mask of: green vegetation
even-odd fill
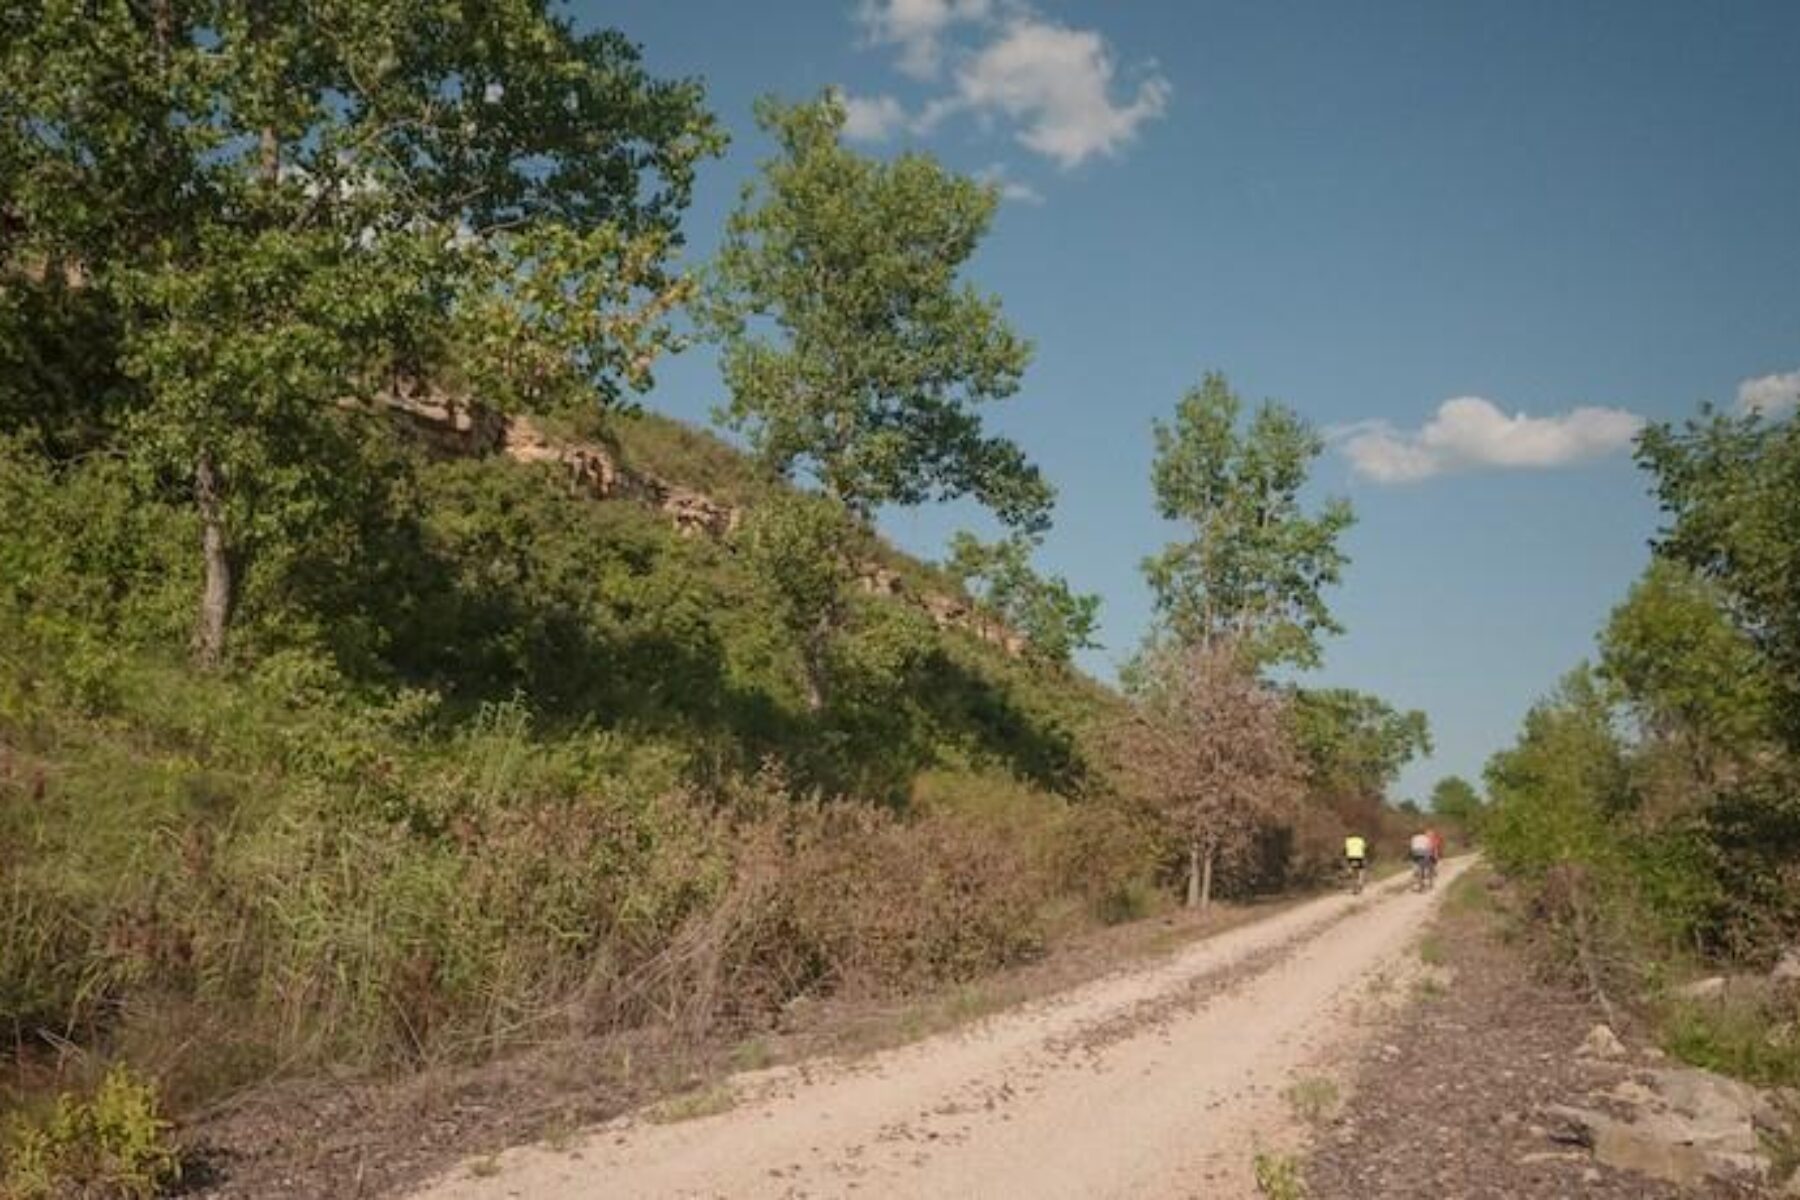
[[[724,340],[723,371],[733,399],[723,415],[733,427],[745,430],[761,458],[785,475],[803,468],[816,477],[827,495],[862,519],[881,506],[971,495],[1013,526],[1035,531],[1047,524],[1052,491],[1014,442],[984,433],[977,407],[1015,392],[1031,351],[1006,323],[998,301],[959,283],[958,274],[987,231],[998,203],[998,189],[951,173],[928,155],[912,153],[885,163],[853,152],[839,141],[847,115],[840,97],[829,93],[814,102],[789,106],[768,99],[758,105],[758,120],[781,148],[731,219],[717,267],[712,316]],[[765,337],[756,321],[771,320],[780,336]]]
[[[1445,903],[1447,909],[1453,912],[1470,914],[1491,912],[1497,909],[1498,905],[1489,886],[1492,872],[1484,867],[1465,872],[1452,882],[1446,894]]]
[[[1684,1061],[1760,1084],[1790,1086],[1800,1079],[1800,1038],[1795,1035],[1796,1004],[1771,995],[1755,995],[1700,1002],[1680,1000],[1669,1003],[1658,1018],[1659,1035],[1672,1054]]]
[[[669,267],[697,164],[723,145],[696,83],[653,80],[619,33],[578,34],[541,0],[496,0],[466,10],[395,0],[378,6],[130,5],[15,7],[0,28],[0,157],[15,299],[0,309],[0,375],[25,367],[49,392],[15,394],[19,417],[62,442],[78,413],[124,433],[111,445],[167,495],[191,506],[203,533],[194,651],[205,666],[222,663],[230,621],[260,567],[365,499],[360,426],[343,411],[398,385],[459,380],[496,408],[556,409],[647,382],[650,364],[675,342],[665,316],[689,288]],[[47,342],[35,326],[49,312],[62,333],[76,320],[92,340]],[[38,353],[48,343],[104,365],[64,370]]]
[[[1430,800],[1430,807],[1433,814],[1463,830],[1471,830],[1479,823],[1484,807],[1484,801],[1474,785],[1461,777],[1452,775],[1442,778],[1434,785]]]
[[[1318,666],[1320,634],[1341,632],[1325,604],[1322,589],[1338,581],[1346,560],[1337,543],[1354,518],[1347,501],[1331,500],[1315,518],[1305,515],[1298,498],[1312,463],[1324,449],[1323,439],[1293,411],[1267,400],[1241,429],[1242,403],[1222,374],[1213,372],[1179,401],[1172,425],[1156,424],[1153,481],[1160,516],[1185,526],[1190,535],[1145,562],[1144,570],[1170,634],[1182,642],[1209,644],[1222,639],[1237,640],[1256,662]]]
[[[180,1163],[168,1140],[170,1124],[161,1116],[155,1089],[120,1067],[109,1071],[91,1096],[63,1095],[50,1111],[36,1120],[28,1114],[14,1114],[0,1129],[0,1192],[17,1200],[45,1200],[70,1195],[147,1198],[156,1195],[180,1177]]]
[[[10,1127],[7,1188],[150,1190],[169,1176],[165,1123],[280,1073],[393,1072],[500,1055],[527,1043],[645,1030],[748,1044],[801,996],[936,994],[1039,952],[1056,928],[1141,915],[1216,856],[1220,891],[1278,887],[1333,868],[1342,831],[1380,825],[1382,789],[1428,739],[1423,719],[1361,694],[1274,688],[1259,667],[1314,658],[1347,510],[1304,519],[1294,501],[1319,442],[1291,413],[1266,408],[1242,440],[1163,435],[1162,501],[1198,538],[1166,562],[1171,619],[1214,613],[1221,720],[1192,703],[1160,736],[1237,729],[1230,771],[1151,786],[1114,757],[1130,705],[1069,661],[1094,638],[1097,601],[1031,566],[1053,492],[1014,444],[983,429],[978,409],[1017,388],[1028,346],[960,276],[995,215],[996,192],[917,154],[878,162],[844,148],[836,100],[761,110],[781,149],[732,221],[701,322],[723,338],[732,417],[756,455],[623,402],[669,350],[695,288],[674,261],[695,171],[722,143],[696,83],[652,79],[623,34],[579,32],[537,0],[481,0],[454,8],[383,0],[350,5],[16,5],[0,13],[0,771],[0,1100],[29,1113],[60,1092],[52,1117]],[[528,413],[542,430],[608,445],[625,469],[739,509],[728,536],[685,536],[639,499],[576,496],[552,469],[444,448],[384,402],[429,396],[474,422]],[[1011,531],[994,545],[959,538],[942,568],[905,558],[873,533],[874,509],[972,496]],[[1236,401],[1212,378],[1180,420],[1235,423]]]
[[[1800,935],[1800,741],[1793,718],[1796,647],[1793,562],[1800,561],[1800,527],[1793,525],[1800,433],[1795,421],[1703,415],[1682,429],[1653,425],[1640,438],[1639,455],[1669,518],[1652,564],[1601,631],[1598,665],[1580,667],[1529,714],[1517,745],[1495,756],[1486,771],[1492,803],[1479,822],[1493,861],[1527,885],[1559,960],[1603,999],[1656,990],[1699,963],[1730,970],[1760,970]],[[1707,1008],[1676,1003],[1661,1018],[1671,1049],[1686,1059],[1767,1082],[1800,1082],[1800,1060],[1791,1052],[1792,1003],[1770,994]]]
[[[1253,1176],[1259,1194],[1271,1200],[1304,1200],[1307,1195],[1303,1170],[1298,1158],[1290,1154],[1258,1151],[1253,1158]]]
[[[729,1111],[736,1105],[736,1096],[729,1086],[719,1085],[692,1091],[661,1102],[650,1109],[648,1115],[651,1120],[665,1124],[671,1124],[695,1120]]]
[[[989,545],[964,532],[954,537],[945,570],[1005,624],[1026,636],[1030,652],[1049,662],[1067,664],[1076,650],[1094,648],[1099,596],[1076,594],[1062,577],[1043,578],[1029,565],[1035,542],[1021,534]]]
[[[1285,1090],[1284,1095],[1296,1117],[1308,1125],[1318,1125],[1328,1120],[1336,1113],[1341,1101],[1340,1089],[1332,1079],[1322,1076],[1308,1076],[1296,1081]]]

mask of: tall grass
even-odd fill
[[[794,995],[849,990],[905,991],[969,977],[1035,951],[1054,877],[1048,826],[1023,839],[1015,820],[928,802],[912,813],[796,797],[775,774],[698,791],[682,781],[681,756],[651,742],[628,746],[603,733],[539,736],[522,704],[491,705],[458,730],[421,737],[371,719],[347,724],[337,709],[280,703],[243,681],[209,680],[135,659],[107,715],[89,716],[49,703],[0,728],[0,1001],[10,1042],[36,1063],[79,1074],[118,1054],[153,1069],[178,1108],[267,1073],[333,1064],[368,1069],[482,1055],[538,1039],[667,1019],[695,1028],[763,1023]]]

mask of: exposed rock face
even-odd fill
[[[1771,971],[1770,980],[1780,985],[1800,987],[1800,946],[1795,946],[1787,949],[1778,960]]]
[[[381,395],[378,400],[422,441],[440,454],[477,455],[492,453],[501,447],[507,434],[507,423],[504,417],[444,393],[400,383]]]
[[[1594,1095],[1594,1108],[1559,1105],[1546,1111],[1566,1126],[1560,1139],[1589,1146],[1600,1163],[1689,1187],[1698,1187],[1708,1181],[1762,1187],[1792,1182],[1776,1179],[1765,1137],[1780,1136],[1794,1118],[1794,1097],[1764,1093],[1751,1086],[1695,1067],[1649,1069],[1607,1091]]]
[[[1713,976],[1700,979],[1681,986],[1675,989],[1675,994],[1680,998],[1699,1001],[1723,999],[1727,989],[1727,982],[1723,976]]]
[[[548,463],[565,468],[572,493],[596,499],[630,499],[664,513],[683,535],[723,537],[733,531],[739,523],[741,510],[651,475],[625,471],[605,449],[594,444],[566,442],[550,436],[528,418],[514,418],[506,422],[500,448],[509,458],[524,463]]]
[[[507,417],[442,392],[397,385],[378,399],[433,450],[443,454],[478,456],[498,453],[520,463],[550,465],[564,469],[571,493],[589,498],[632,500],[663,513],[683,536],[726,537],[739,526],[743,510],[647,473],[626,470],[602,445],[557,439],[527,417]],[[914,593],[897,572],[877,563],[864,563],[857,570],[857,585],[866,593],[919,605],[940,629],[961,629],[1017,657],[1029,648],[1026,637],[979,611],[961,598],[939,593]]]
[[[1625,1055],[1626,1049],[1611,1028],[1604,1024],[1595,1025],[1578,1050],[1582,1055],[1595,1058],[1617,1058]]]

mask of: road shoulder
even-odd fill
[[[1477,870],[1459,883],[1419,946],[1425,969],[1410,985],[1408,1002],[1392,1011],[1358,1056],[1341,1066],[1342,1103],[1317,1125],[1304,1164],[1304,1195],[1311,1200],[1347,1200],[1461,1197],[1467,1200],[1535,1200],[1573,1196],[1638,1200],[1743,1194],[1725,1189],[1697,1194],[1598,1164],[1584,1147],[1563,1141],[1553,1107],[1578,1103],[1661,1060],[1656,1050],[1627,1050],[1617,1058],[1591,1055],[1581,1049],[1599,1017],[1581,996],[1533,978],[1530,964],[1507,924],[1503,893],[1487,871]]]

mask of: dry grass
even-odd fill
[[[1329,1120],[1337,1111],[1341,1102],[1341,1095],[1337,1084],[1331,1079],[1321,1076],[1308,1076],[1296,1081],[1285,1090],[1284,1095],[1295,1116],[1305,1124],[1315,1126]]]
[[[736,1095],[729,1086],[721,1084],[707,1087],[662,1101],[648,1109],[645,1114],[648,1119],[657,1123],[670,1124],[695,1120],[729,1111],[736,1105]]]

